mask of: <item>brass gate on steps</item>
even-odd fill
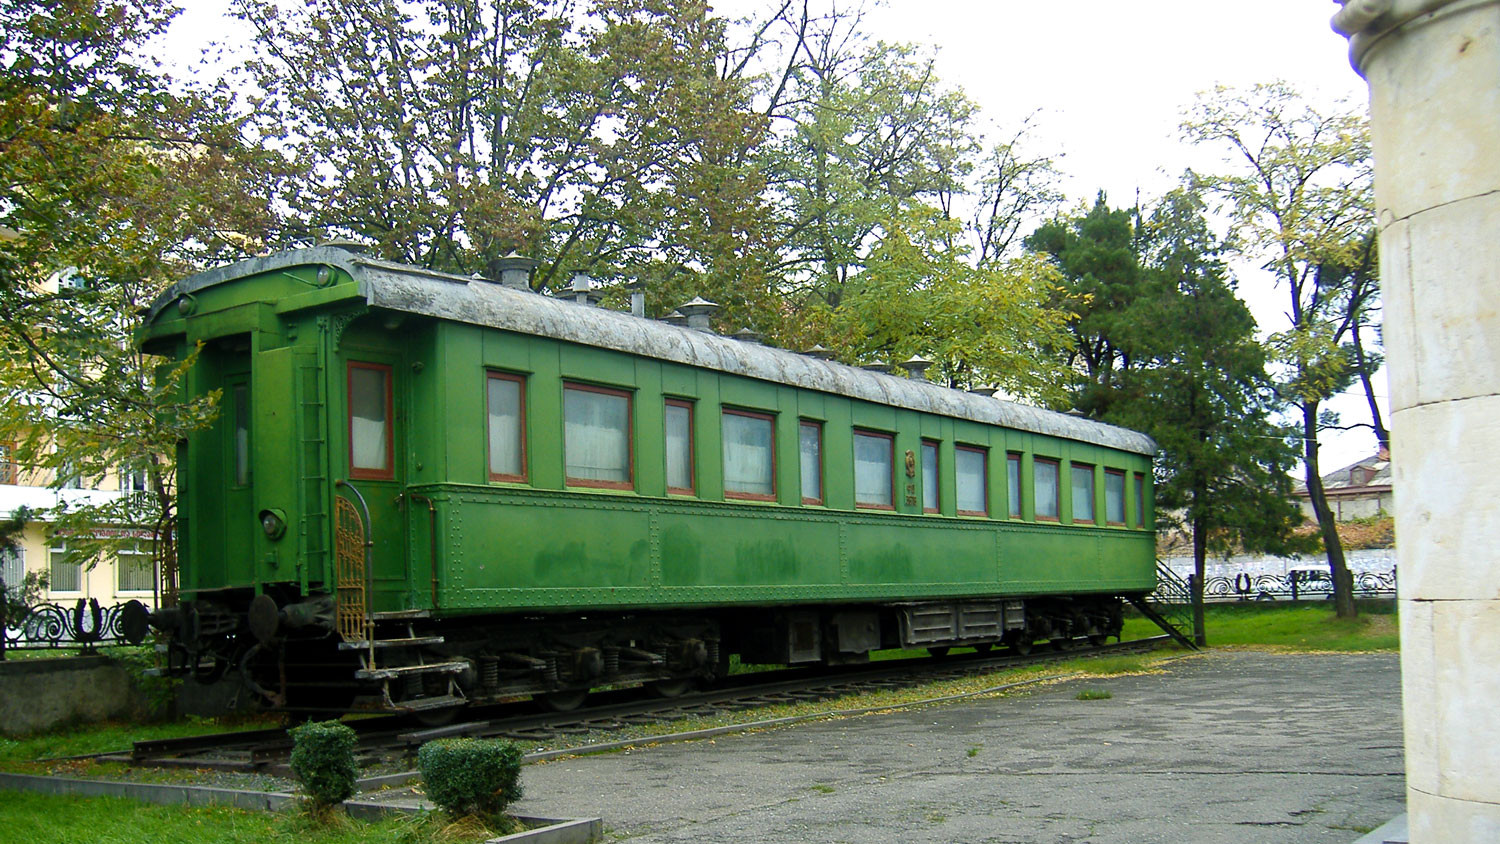
[[[367,519],[351,500],[342,496],[335,496],[335,534],[334,553],[337,609],[336,614],[338,634],[346,642],[373,643],[373,621],[369,608],[368,568],[367,561],[370,544]],[[347,488],[363,501],[357,490],[343,481],[337,481],[338,485]],[[373,647],[370,655],[373,668]]]

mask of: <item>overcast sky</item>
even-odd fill
[[[1347,99],[1361,108],[1367,94],[1364,82],[1348,67],[1346,42],[1328,27],[1337,6],[1332,0],[1133,0],[892,0],[867,10],[866,27],[878,40],[922,43],[935,49],[940,77],[964,89],[980,107],[996,138],[1009,137],[1028,115],[1036,114],[1029,147],[1036,154],[1057,155],[1071,203],[1089,201],[1102,188],[1116,207],[1132,203],[1138,191],[1146,203],[1173,188],[1186,167],[1210,172],[1222,166],[1216,153],[1186,145],[1177,138],[1181,114],[1197,93],[1221,84],[1241,86],[1282,78],[1321,106]],[[189,1],[171,36],[173,54],[188,56],[207,39],[233,39],[242,26],[221,16],[227,0]],[[1271,280],[1250,267],[1237,267],[1241,293],[1268,332],[1284,327],[1285,292],[1271,289]],[[1325,472],[1373,452],[1374,438],[1367,431],[1330,436],[1321,456]],[[768,0],[716,0],[715,7],[730,15]],[[1335,402],[1350,423],[1363,417],[1362,399]]]

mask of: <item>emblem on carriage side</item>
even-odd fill
[[[909,449],[905,451],[905,473],[908,478],[915,478],[916,464],[915,456],[912,450]]]

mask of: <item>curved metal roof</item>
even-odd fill
[[[599,347],[872,402],[1058,437],[1151,456],[1157,451],[1154,441],[1144,434],[1080,417],[944,387],[931,382],[894,376],[648,319],[506,287],[490,281],[442,273],[376,259],[330,246],[284,252],[220,267],[183,279],[159,296],[148,313],[151,320],[181,295],[260,273],[311,265],[332,265],[352,275],[370,306]]]

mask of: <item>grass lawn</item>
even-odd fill
[[[243,719],[185,719],[174,722],[154,724],[131,724],[108,722],[63,728],[32,736],[18,737],[0,736],[0,769],[26,773],[44,773],[22,764],[38,759],[130,750],[135,741],[183,737],[214,733],[275,727],[281,723],[278,716],[257,716]]]
[[[1359,616],[1351,621],[1336,618],[1331,601],[1303,602],[1232,602],[1207,604],[1205,608],[1205,627],[1209,647],[1254,647],[1290,651],[1362,652],[1400,650],[1395,601],[1358,601]],[[1123,638],[1130,639],[1159,635],[1160,631],[1149,620],[1133,615],[1127,616]]]
[[[152,805],[126,799],[61,797],[20,792],[0,792],[0,839],[31,844],[202,844],[354,844],[358,842],[390,842],[394,844],[468,844],[485,840],[498,834],[471,821],[450,825],[439,815],[393,817],[379,822],[361,822],[338,816],[327,824],[316,824],[303,813],[266,813],[216,807],[195,808]]]

